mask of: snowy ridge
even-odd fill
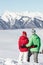
[[[43,13],[37,12],[27,12],[29,11],[23,12],[12,12],[6,11],[0,18],[0,29],[16,29],[29,28],[33,28],[31,27],[38,28],[43,28]],[[4,22],[4,23],[3,24],[3,22]]]

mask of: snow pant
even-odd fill
[[[38,63],[38,52],[34,52],[28,51],[28,63],[30,60],[30,56],[33,55],[34,62]]]
[[[19,61],[17,61],[21,63],[22,62],[27,62],[28,58],[28,51],[26,52],[20,52],[19,57]]]
[[[38,63],[38,53],[36,52],[34,52],[32,53],[34,58],[34,62]]]
[[[27,61],[30,62],[30,56],[33,54],[29,51],[31,50],[28,51],[28,56]]]

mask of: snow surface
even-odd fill
[[[19,64],[17,60],[15,59],[9,58],[5,58],[7,59],[0,58],[0,65],[39,65],[43,65],[43,57],[42,59],[43,55],[43,54],[39,54],[38,58],[39,62],[40,63],[34,63],[33,59],[33,55],[31,56],[30,61],[31,62],[24,62],[21,64]]]
[[[0,30],[0,65],[15,65],[17,63],[19,54],[18,45],[18,39],[19,37],[22,33],[22,31],[26,31],[28,36],[28,39],[31,35],[31,29],[18,29],[14,30]],[[40,37],[41,39],[41,47],[40,51],[42,51],[43,47],[43,29],[38,29],[37,27],[36,32]],[[38,58],[39,64],[39,65],[43,65],[43,54],[39,54]],[[32,65],[34,61],[33,60],[33,54],[30,59],[30,63],[24,63],[21,65]],[[36,65],[38,65],[37,63]]]

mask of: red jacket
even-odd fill
[[[29,41],[27,37],[25,36],[20,36],[18,43],[19,49],[21,52],[25,52],[28,51],[28,48],[21,48],[22,45],[24,45],[28,44]]]

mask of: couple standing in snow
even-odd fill
[[[22,33],[22,34],[19,39],[18,44],[19,50],[20,52],[19,57],[19,61],[21,64],[24,60],[24,62],[28,61],[29,62],[30,61],[30,57],[33,53],[34,58],[34,62],[38,63],[38,55],[40,48],[41,45],[40,38],[36,33],[36,32],[33,28],[32,30],[32,34],[30,38],[31,39],[28,39],[27,34],[24,30]]]

